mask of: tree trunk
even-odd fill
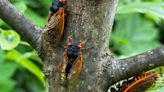
[[[103,71],[105,71],[105,64],[109,64],[113,61],[112,56],[109,51],[108,48],[108,41],[109,35],[111,31],[114,19],[114,17],[118,0],[68,0],[67,8],[66,12],[66,26],[63,40],[59,43],[61,43],[59,48],[53,49],[49,46],[48,45],[49,49],[45,49],[50,52],[43,55],[47,58],[43,58],[45,63],[44,66],[44,71],[47,76],[46,77],[48,84],[47,88],[49,92],[65,92],[70,91],[68,87],[64,87],[59,84],[58,77],[57,73],[59,64],[61,62],[64,50],[64,48],[63,48],[66,44],[67,38],[72,35],[73,41],[77,42],[81,40],[86,40],[86,42],[83,46],[84,50],[82,50],[83,56],[83,68],[77,83],[74,89],[73,88],[73,92],[105,92],[108,90],[107,81],[103,81],[105,83],[102,83],[102,82],[103,78],[100,78]],[[106,60],[104,62],[104,59],[108,59],[111,61],[109,62]]]
[[[0,17],[7,23],[16,31],[20,34],[22,38],[29,42],[37,51],[41,53],[42,60],[44,61],[44,65],[43,70],[46,76],[47,84],[46,83],[47,92],[107,92],[109,86],[122,79],[128,78],[142,72],[164,65],[164,47],[162,46],[156,49],[131,57],[119,60],[115,60],[112,55],[108,49],[109,44],[108,43],[109,38],[113,23],[115,13],[118,0],[68,0],[66,12],[66,27],[61,41],[58,47],[54,49],[46,39],[44,39],[44,31],[34,24],[25,18],[21,13],[17,11],[15,7],[8,2],[8,0],[0,0]],[[60,84],[60,78],[58,70],[59,64],[63,58],[64,47],[67,43],[68,37],[71,36],[75,42],[79,42],[81,40],[86,41],[83,47],[82,53],[83,57],[83,67],[81,73],[75,86],[68,85],[64,86]],[[139,66],[137,68],[134,66]]]

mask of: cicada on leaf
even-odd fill
[[[67,83],[67,85],[72,88],[75,85],[78,78],[82,69],[83,63],[82,50],[81,52],[82,44],[85,42],[80,41],[79,43],[73,42],[72,43],[72,39],[70,37],[69,42],[66,47],[63,55],[62,61],[60,62],[59,69],[60,76],[61,80],[61,84],[65,85],[66,81]]]

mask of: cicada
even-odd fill
[[[129,85],[123,92],[140,92],[145,90],[151,86],[156,80],[157,78],[157,74],[156,73],[150,74],[144,74],[146,73],[139,75],[138,76],[134,78],[134,82]]]
[[[56,47],[58,44],[59,43],[64,31],[65,19],[65,14],[64,7],[63,7],[66,3],[65,4],[66,0],[60,0],[58,1],[54,0],[50,9],[50,11],[48,15],[47,21],[45,27],[45,38],[54,46],[52,47]]]
[[[111,92],[141,92],[145,90],[151,86],[156,80],[158,76],[157,75],[156,73],[149,73],[151,74],[147,73],[144,73],[133,77],[132,79],[124,80],[122,84],[118,83],[116,84],[116,88],[118,89],[116,89],[113,87],[110,88]]]
[[[84,41],[81,41],[78,43],[72,41],[72,38],[69,38],[69,41],[66,47],[65,48],[65,49],[62,60],[60,63],[59,67],[59,71],[61,78],[60,76],[61,80],[61,84],[65,84],[66,80],[67,81],[67,85],[71,86],[75,85],[78,78],[82,69],[83,63],[82,51],[81,50],[82,46],[84,43]]]

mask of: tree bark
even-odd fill
[[[108,79],[108,83],[107,85],[109,86],[123,79],[126,79],[138,74],[142,73],[155,68],[158,67],[163,66],[164,64],[164,48],[162,45],[161,47],[145,52],[138,55],[123,59],[120,59],[113,63],[112,64],[111,66],[107,68],[107,72],[105,73],[107,77],[106,76],[106,80],[103,76],[102,79],[103,77],[106,82]]]
[[[47,82],[46,88],[48,92],[69,92],[66,87],[61,86],[58,82],[59,82],[57,72],[58,74],[58,67],[61,60],[63,56],[64,48],[62,48],[66,45],[68,36],[72,36],[74,41],[77,42],[81,40],[86,40],[85,44],[82,51],[83,55],[83,66],[82,71],[73,92],[107,92],[109,86],[122,79],[124,79],[142,72],[159,66],[164,65],[164,49],[163,47],[132,57],[126,59],[116,60],[118,62],[115,62],[115,59],[108,49],[109,44],[108,42],[108,38],[110,34],[112,27],[117,4],[119,0],[68,0],[66,12],[66,26],[64,34],[60,43],[60,46],[56,48],[51,47],[51,45],[42,36],[43,31],[38,27],[32,23],[28,20],[20,13],[6,0],[0,0],[0,17],[6,22],[24,38],[36,49],[41,52],[45,52],[42,55],[42,60],[44,61],[44,65],[43,69],[46,76]],[[139,66],[136,70],[135,66]]]
[[[107,62],[103,60],[104,55],[110,54],[108,48],[108,40],[109,34],[111,31],[114,19],[114,17],[118,0],[68,0],[66,17],[66,26],[64,35],[63,40],[62,40],[60,45],[62,46],[66,45],[66,41],[68,37],[68,36],[72,36],[74,41],[77,42],[81,40],[86,40],[86,42],[83,48],[87,48],[93,45],[93,47],[89,49],[85,50],[83,50],[83,68],[78,81],[75,88],[74,88],[73,92],[106,92],[108,88],[107,86],[102,86],[102,85],[101,81],[104,79],[100,78],[101,74],[104,69],[101,67],[105,64],[108,64],[108,60]],[[47,75],[47,79],[49,86],[48,85],[49,92],[66,92],[69,90],[59,84],[58,83],[57,72],[59,63],[62,59],[64,48],[58,48],[54,50],[53,50],[51,54],[47,55],[48,57],[43,60],[47,62],[44,68],[44,70]],[[110,63],[113,60],[110,55],[109,57]],[[104,82],[105,85],[108,82]],[[56,78],[57,80],[54,79]]]

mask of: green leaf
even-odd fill
[[[24,13],[27,8],[26,3],[22,1],[20,2],[13,3],[16,7],[17,9],[23,13]]]
[[[31,20],[36,24],[42,27],[44,27],[46,19],[45,21],[45,18],[40,16],[30,9],[27,9],[25,13],[25,16]]]
[[[9,28],[9,24],[8,26],[1,18],[0,20],[0,27],[4,28],[7,29]],[[1,31],[1,28],[0,29]]]
[[[4,24],[2,20],[0,18],[0,26],[2,26]]]
[[[42,83],[44,86],[45,81],[44,80],[44,76],[42,72],[37,66],[38,65],[36,65],[31,61],[27,58],[26,57],[25,58],[23,54],[22,56],[20,52],[19,54],[19,52],[15,50],[12,50],[7,53],[6,54],[6,58],[7,58],[17,63],[28,70],[29,71],[37,77]]]
[[[23,55],[24,58],[28,58],[38,62],[38,63],[42,64],[42,62],[40,58],[40,56],[39,58],[36,51],[31,51],[33,52],[28,52],[24,54]]]
[[[160,3],[150,2],[144,2],[140,3],[132,3],[125,5],[121,5],[118,7],[117,14],[121,14],[134,13],[149,13],[153,15],[157,16],[163,19],[164,19],[164,3]]]
[[[15,63],[11,62],[1,62],[0,65],[0,76],[1,74],[0,78],[3,79],[8,79],[12,77],[12,76],[15,72],[17,68],[17,65]]]
[[[164,92],[164,74],[163,73],[164,67],[162,66],[163,67],[159,67],[154,69],[150,71],[147,72],[152,72],[157,74],[158,76],[158,77],[154,84],[152,85],[154,86],[152,86],[145,91],[146,92]]]
[[[12,92],[13,88],[14,88],[15,82],[14,81],[10,79],[13,75],[18,67],[17,66],[15,63],[11,62],[0,62],[0,92]]]
[[[28,75],[28,80],[29,80],[31,81],[27,81],[27,84],[28,88],[32,88],[30,90],[30,92],[44,92],[46,91],[42,91],[44,90],[42,86],[44,86],[40,84],[42,83],[38,83],[38,80],[37,80],[31,76],[30,78]]]
[[[20,41],[21,46],[22,45],[29,46],[30,48],[30,44],[24,41]]]
[[[9,50],[14,48],[19,44],[20,40],[20,36],[14,31],[8,30],[10,31],[2,31],[0,34],[0,45],[3,50]]]
[[[132,14],[134,15],[126,14],[128,15],[117,16],[116,25],[114,31],[111,36],[111,42],[112,42],[114,46],[113,47],[117,48],[121,55],[126,55],[126,56],[138,54],[145,51],[155,48],[161,45],[159,43],[157,40],[158,32],[156,28],[154,27],[153,22],[150,21],[146,19],[142,18],[141,18],[139,14]]]
[[[12,92],[13,89],[15,85],[15,82],[11,80],[7,79],[1,79],[0,77],[0,92]],[[2,76],[2,75],[1,74],[1,76]]]
[[[4,61],[5,60],[4,51],[0,49],[0,63]]]

